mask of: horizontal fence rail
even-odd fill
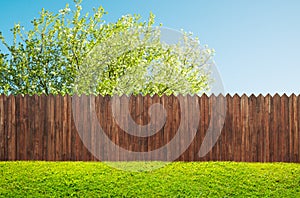
[[[164,146],[174,139],[182,120],[187,120],[185,128],[187,134],[197,127],[195,136],[182,154],[177,157],[176,161],[223,161],[266,162],[300,162],[300,132],[299,128],[300,118],[300,97],[295,95],[288,96],[275,94],[263,96],[247,95],[205,96],[157,96],[124,96],[120,97],[129,99],[127,104],[131,119],[141,128],[151,122],[160,124],[161,111],[151,110],[151,106],[155,104],[162,104],[166,117],[165,122],[157,132],[149,136],[141,137],[130,134],[120,126],[113,115],[111,97],[107,96],[92,96],[92,103],[84,104],[74,101],[74,97],[57,95],[11,96],[0,95],[0,160],[34,160],[57,161],[98,161],[97,155],[91,154],[96,152],[102,156],[109,155],[106,148],[107,142],[100,140],[95,128],[89,124],[91,104],[95,104],[94,109],[96,117],[92,122],[98,122],[109,139],[116,145],[128,151],[137,152],[149,152]],[[197,125],[192,125],[189,121],[196,118],[189,112],[183,115],[180,108],[191,105],[187,98],[195,98],[199,106],[199,111],[195,112],[200,118]],[[158,159],[167,159],[175,150],[183,147],[186,143],[184,139],[179,139],[173,148],[158,154],[163,156],[153,156],[153,160]],[[217,119],[211,120],[212,116],[217,109],[212,104],[219,99],[224,102],[224,113]],[[204,141],[210,141],[212,149],[203,156],[199,155],[199,151]],[[121,153],[104,158],[114,161],[127,160],[126,156]],[[217,124],[222,125],[220,136],[216,137],[217,132],[211,136],[207,136],[210,130],[216,130]],[[87,148],[83,142],[87,141],[93,146],[92,150]],[[80,135],[79,130],[90,131],[92,133]],[[123,116],[121,111],[121,118],[129,122],[129,117]],[[117,111],[124,105],[121,99]],[[86,105],[78,111],[75,106]],[[82,118],[79,128],[75,123]],[[80,96],[79,98],[90,98],[87,96]],[[183,102],[178,99],[181,97]]]

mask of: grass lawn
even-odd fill
[[[155,166],[155,162],[126,162],[120,163],[120,166],[131,166],[136,167],[137,172],[124,171],[112,168],[104,163],[98,162],[0,162],[0,197],[22,197],[26,196],[33,197],[64,197],[68,196],[83,197],[208,197],[231,197],[235,196],[242,197],[248,196],[267,197],[300,197],[300,164],[280,163],[245,163],[223,162],[177,162],[171,163],[164,167],[150,172],[138,172],[139,169],[144,166]]]

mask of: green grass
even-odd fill
[[[171,163],[164,167],[150,172],[133,172],[123,171],[112,168],[104,163],[95,162],[0,162],[0,197],[39,197],[43,196],[48,197],[64,197],[68,196],[85,197],[208,197],[250,197],[300,197],[300,164],[280,163],[244,163],[222,162],[201,162],[187,163],[179,162]],[[151,165],[155,166],[158,162],[136,163],[120,163],[119,166],[135,166],[137,171],[142,167]]]

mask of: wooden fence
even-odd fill
[[[258,162],[300,162],[300,132],[299,128],[300,120],[300,97],[295,95],[288,96],[275,94],[264,96],[229,95],[225,96],[186,96],[181,98],[196,98],[199,106],[198,114],[200,117],[195,136],[185,151],[175,160],[184,161],[235,161]],[[76,127],[77,115],[84,115],[88,116],[88,108],[78,111],[74,114],[74,106],[78,105],[71,96],[55,96],[51,95],[31,96],[8,96],[0,95],[0,160],[35,160],[58,161],[94,161],[98,160],[84,145]],[[150,121],[149,107],[153,104],[158,103],[162,104],[167,114],[165,125],[156,133],[148,137],[139,137],[128,134],[119,127],[113,116],[110,104],[111,98],[99,96],[93,98],[97,120],[111,141],[128,151],[141,152],[151,151],[162,147],[174,138],[182,119],[194,119],[191,113],[189,117],[181,116],[180,106],[191,105],[186,99],[186,103],[180,103],[178,97],[172,96],[164,96],[160,97],[156,96],[131,96],[128,105],[131,117],[138,125],[147,125]],[[223,100],[226,108],[223,117],[222,130],[220,135],[210,151],[201,158],[198,153],[210,126],[214,127],[220,120],[212,121],[213,111],[218,111],[212,104],[218,98]],[[107,144],[103,143],[95,146],[98,153],[107,154]],[[110,160],[127,160],[121,155],[110,156]],[[184,140],[179,140],[174,148],[180,148],[185,144]],[[152,113],[152,118],[157,120],[162,116],[161,112],[156,115]],[[92,134],[88,138],[91,142],[98,143],[93,138],[98,137]],[[160,155],[170,155],[173,151],[167,150]],[[87,129],[94,130],[92,127]]]

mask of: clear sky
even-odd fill
[[[91,8],[102,5],[109,14],[104,17],[107,22],[113,22],[123,15],[137,13],[146,20],[151,10],[156,16],[156,22],[161,23],[166,27],[181,30],[190,31],[200,38],[201,42],[216,50],[215,60],[225,87],[225,92],[232,94],[261,94],[290,93],[300,94],[300,0],[294,0],[175,0],[83,0],[84,11],[91,11]],[[72,4],[72,0],[0,0],[0,30],[6,38],[11,39],[9,29],[13,27],[14,22],[21,22],[25,27],[29,27],[31,21],[43,7],[51,11],[56,11],[64,7],[66,3]]]

